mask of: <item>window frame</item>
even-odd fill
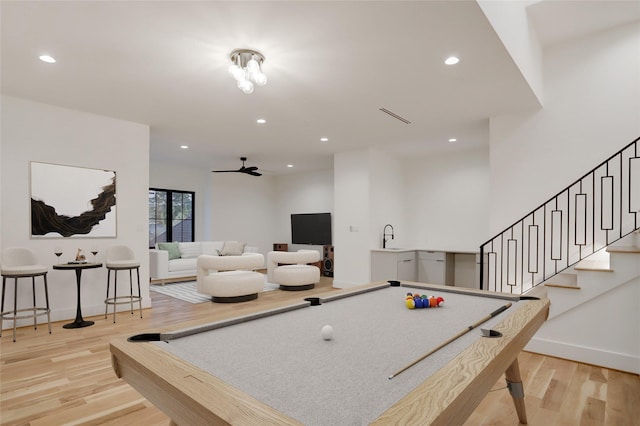
[[[158,217],[156,212],[156,218],[151,218],[149,204],[148,207],[148,218],[150,222],[149,228],[150,228],[152,219],[156,220],[160,219],[165,221],[166,225],[165,229],[166,239],[167,242],[177,241],[182,242],[188,242],[184,241],[175,240],[173,234],[173,202],[172,202],[174,194],[191,195],[191,219],[191,238],[189,242],[193,242],[195,238],[195,228],[196,214],[195,210],[196,202],[196,195],[194,191],[179,190],[163,188],[150,187],[148,192],[154,191],[158,192],[162,192],[166,194],[166,217],[162,218]],[[158,242],[157,233],[155,233],[154,244],[148,247],[153,249]],[[149,230],[149,241],[151,241],[151,233]]]

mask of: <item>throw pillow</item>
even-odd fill
[[[168,251],[169,253],[169,260],[178,259],[181,257],[180,252],[178,247],[178,243],[158,243],[158,249]]]
[[[196,258],[202,253],[201,242],[179,242],[178,247],[180,252],[181,258],[185,259]]]
[[[222,250],[221,255],[226,256],[233,255],[237,256],[242,255],[244,251],[245,243],[226,241],[228,242],[225,242]]]

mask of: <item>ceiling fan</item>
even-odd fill
[[[233,172],[238,173],[243,173],[248,174],[252,176],[260,176],[263,174],[258,172],[257,173],[258,167],[255,166],[245,167],[245,161],[248,159],[245,157],[240,157],[243,166],[236,170],[215,170],[211,172],[218,173],[229,173]]]

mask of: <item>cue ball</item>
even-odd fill
[[[333,337],[333,330],[332,326],[328,325],[326,325],[322,327],[321,332],[322,338],[327,341],[331,340]]]

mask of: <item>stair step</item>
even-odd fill
[[[573,287],[577,286],[577,273],[562,272],[553,276],[542,284],[547,285],[563,287]]]
[[[527,296],[542,298],[548,298],[547,291],[544,285],[538,285],[524,293]]]
[[[547,287],[560,288],[576,290],[580,290],[582,288],[576,285],[566,285],[550,283],[545,283],[544,286]]]
[[[581,271],[594,271],[609,272],[613,272],[608,261],[598,260],[593,260],[587,259],[581,261],[574,266],[574,270]]]
[[[606,251],[610,253],[639,253],[640,255],[640,247],[638,246],[619,246],[611,245],[607,247]]]

